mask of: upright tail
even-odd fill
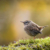
[[[48,27],[48,25],[44,26],[43,25],[42,29],[46,27]]]
[[[39,29],[41,31],[46,27],[48,27],[48,25],[44,26],[40,26]]]
[[[41,34],[42,34],[42,30],[46,27],[48,27],[48,25],[44,26],[40,26],[39,29]]]

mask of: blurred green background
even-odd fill
[[[12,42],[22,39],[24,39],[33,38],[26,34],[26,33],[23,28],[24,27],[23,24],[20,23],[20,21],[29,20],[31,20],[41,26],[49,25],[47,26],[49,27],[47,27],[43,30],[43,34],[40,34],[36,36],[36,38],[40,38],[48,36],[50,36],[50,0],[22,0],[24,1],[20,0],[0,0],[0,45],[2,45],[6,44],[6,45],[10,43],[11,42]]]

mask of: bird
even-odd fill
[[[29,20],[24,20],[26,21],[21,21],[24,25],[24,29],[27,34],[31,36],[35,36],[34,37],[39,34],[42,34],[42,30],[49,25],[44,26],[40,26],[34,22]]]

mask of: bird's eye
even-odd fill
[[[29,22],[24,22],[27,23]]]

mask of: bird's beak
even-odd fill
[[[25,22],[21,21],[19,21],[23,23]]]

